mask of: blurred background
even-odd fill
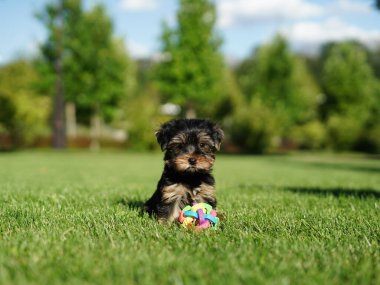
[[[27,148],[89,148],[95,150],[106,148],[153,150],[157,148],[154,132],[162,122],[179,117],[207,117],[219,122],[226,134],[224,152],[271,153],[298,150],[326,150],[380,153],[380,0],[362,0],[253,0],[118,0],[106,1],[84,0],[28,0],[22,1],[0,0],[0,150],[5,151]]]

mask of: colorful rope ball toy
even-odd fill
[[[198,230],[203,229],[209,228],[210,226],[215,227],[218,225],[219,221],[216,210],[212,209],[212,206],[206,203],[196,203],[194,202],[193,206],[188,205],[182,209],[180,213],[179,220],[183,227],[188,228],[194,228]]]

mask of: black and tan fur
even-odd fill
[[[179,119],[165,123],[156,134],[157,139],[162,148],[165,152],[164,158],[165,164],[161,178],[158,183],[156,190],[150,199],[145,203],[145,207],[148,212],[155,215],[160,222],[171,222],[177,219],[182,208],[186,205],[190,205],[194,202],[205,202],[216,208],[217,202],[215,196],[215,182],[211,172],[215,159],[215,152],[220,149],[220,145],[223,139],[223,131],[216,125],[208,120],[200,119]]]

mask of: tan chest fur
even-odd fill
[[[168,221],[173,221],[179,217],[179,213],[186,203],[190,203],[194,201],[198,203],[204,202],[210,198],[214,197],[215,190],[213,186],[203,183],[197,187],[193,188],[183,184],[177,183],[179,184],[174,184],[167,186],[162,189],[162,196],[163,202],[169,204],[173,204],[172,211]],[[191,197],[191,201],[189,201],[189,197]]]

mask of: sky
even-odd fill
[[[370,47],[380,46],[380,12],[374,9],[373,0],[214,0],[217,9],[218,19],[216,29],[223,39],[222,51],[226,58],[238,60],[247,56],[258,46],[271,40],[275,34],[279,32],[286,36],[294,50],[305,53],[315,53],[323,42],[334,40],[339,41],[349,39],[354,39],[362,42]],[[104,4],[113,22],[115,35],[124,39],[129,52],[134,58],[140,58],[151,57],[159,54],[160,46],[159,38],[163,21],[167,22],[171,25],[175,25],[179,0],[83,0],[86,9],[97,3]],[[45,4],[55,0],[0,0],[0,64],[4,64],[18,57],[29,57],[37,54],[39,44],[45,40],[47,34],[42,24],[36,19],[35,14],[43,9]]]

